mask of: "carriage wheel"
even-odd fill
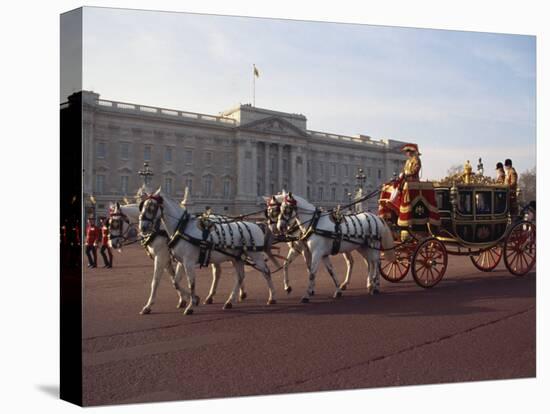
[[[412,261],[412,274],[415,281],[418,285],[424,288],[431,288],[441,281],[446,271],[448,259],[447,252],[444,244],[435,238],[428,238],[420,243],[413,254]]]
[[[483,250],[478,256],[470,256],[470,258],[475,267],[480,270],[486,272],[490,272],[496,268],[500,261],[503,255],[503,251],[501,246],[495,246],[489,249]]]
[[[396,245],[394,250],[396,258],[396,261],[388,261],[385,256],[381,258],[380,267],[380,272],[383,278],[388,281],[394,283],[398,282],[404,278],[408,273],[410,266],[411,246],[404,244]]]
[[[534,223],[522,221],[516,224],[511,230],[505,241],[504,250],[504,261],[507,269],[513,274],[517,276],[523,276],[529,272],[533,267],[536,261],[536,233]]]

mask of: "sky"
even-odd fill
[[[422,156],[424,180],[444,177],[450,167],[470,160],[475,167],[478,158],[482,157],[487,174],[493,174],[495,163],[511,157],[519,173],[536,165],[536,39],[532,36],[346,24],[97,8],[85,8],[83,18],[83,89],[98,92],[101,98],[210,114],[215,114],[243,103],[252,103],[252,65],[256,64],[261,76],[256,81],[256,106],[306,115],[308,129],[345,135],[365,134],[375,139],[387,138],[418,143]]]

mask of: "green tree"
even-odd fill
[[[536,167],[527,170],[523,172],[519,175],[519,179],[518,184],[521,190],[522,194],[523,201],[526,203],[533,200],[536,200]]]

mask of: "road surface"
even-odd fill
[[[357,257],[350,287],[341,299],[332,299],[333,285],[324,268],[318,275],[315,295],[309,304],[298,303],[306,288],[307,276],[303,259],[299,257],[291,267],[292,292],[288,296],[282,288],[282,272],[274,274],[278,304],[266,306],[267,288],[262,276],[254,270],[247,270],[246,286],[249,297],[229,310],[221,310],[235,280],[231,268],[225,265],[214,304],[197,306],[193,315],[185,316],[176,308],[177,296],[165,273],[151,315],[138,315],[149,294],[152,263],[141,247],[134,245],[115,255],[115,267],[111,269],[86,269],[84,276],[84,403],[90,405],[267,394],[514,378],[535,376],[535,271],[522,278],[511,276],[502,264],[490,274],[476,270],[468,258],[450,258],[447,273],[443,281],[433,289],[424,290],[416,286],[410,275],[397,285],[382,280],[380,296],[366,295],[366,265]],[[204,300],[210,285],[210,270],[200,269],[197,280],[197,293]],[[341,281],[345,277],[345,264],[341,256],[331,258]]]

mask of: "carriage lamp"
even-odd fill
[[[361,168],[359,168],[356,177],[355,177],[357,181],[357,185],[359,189],[363,189],[364,183],[367,177],[366,176],[364,173],[364,170]]]
[[[144,184],[146,185],[150,184],[151,181],[154,174],[152,170],[147,162],[144,162],[143,167],[143,169],[138,171],[138,175],[142,177]]]

